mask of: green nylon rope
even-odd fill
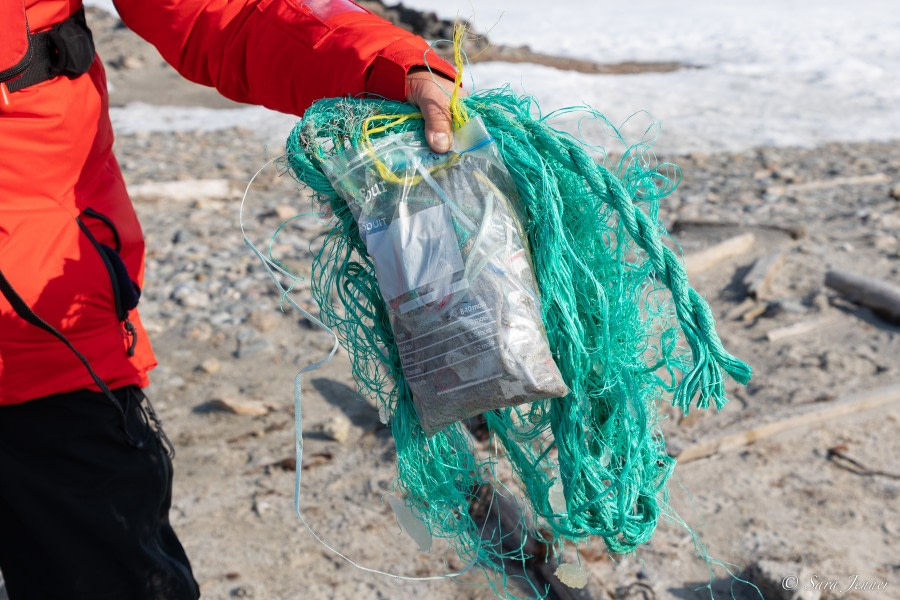
[[[373,114],[402,114],[415,111],[410,105],[378,100],[324,99],[310,108],[288,138],[288,161],[295,175],[316,193],[318,202],[333,212],[332,226],[313,262],[311,287],[324,323],[333,328],[347,351],[360,392],[373,401],[388,419],[397,446],[398,484],[433,536],[451,540],[463,561],[477,560],[486,568],[499,568],[503,560],[524,560],[520,552],[481,542],[482,531],[468,511],[478,489],[484,482],[520,494],[527,523],[538,525],[535,534],[555,551],[566,541],[581,542],[598,535],[614,553],[628,553],[651,538],[666,500],[666,483],[676,463],[667,453],[658,420],[658,405],[666,396],[686,413],[692,401],[700,408],[725,405],[725,375],[745,384],[751,376],[750,367],[727,352],[717,334],[709,305],[688,283],[682,260],[662,243],[666,234],[656,217],[660,200],[677,187],[681,172],[672,164],[655,165],[646,145],[634,145],[612,169],[591,159],[591,147],[535,114],[533,101],[501,89],[481,92],[463,100],[470,115],[480,115],[517,187],[551,350],[571,393],[565,397],[485,413],[485,418],[502,456],[479,457],[467,429],[458,422],[428,439],[419,426],[372,263],[347,204],[336,193],[322,171],[321,161],[340,149],[360,146],[362,120]],[[422,121],[410,119],[388,132],[421,131]],[[515,597],[509,586],[494,590],[500,595]],[[564,504],[553,493],[561,485]],[[587,116],[603,117],[587,108]]]

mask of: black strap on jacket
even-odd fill
[[[86,368],[97,386],[107,397],[114,397],[106,384],[96,373],[85,356],[79,352],[65,336],[35,313],[31,309],[18,294],[0,270],[0,292],[6,298],[18,316],[28,323],[43,330],[57,338],[69,348]]]
[[[70,17],[47,31],[29,35],[29,44],[33,57],[25,71],[17,78],[6,82],[7,90],[13,92],[62,75],[72,78],[78,77],[88,71],[94,59],[95,49],[91,32],[86,23],[83,6]]]
[[[31,309],[18,294],[0,270],[0,291],[10,304],[18,316],[28,323],[41,329],[54,336],[66,345],[86,368],[94,382],[104,395],[110,400],[120,413],[125,433],[131,443],[139,448],[144,443],[133,440],[127,430],[124,410],[115,396],[107,385],[96,373],[85,356],[75,348],[71,341],[55,328],[35,313]]]
[[[0,292],[6,299],[19,317],[28,323],[43,330],[55,337],[67,346],[84,366],[99,389],[112,403],[118,411],[121,417],[121,421],[126,437],[133,446],[141,449],[144,445],[144,440],[135,440],[129,432],[125,411],[113,392],[94,370],[88,360],[71,342],[66,336],[35,313],[18,294],[0,269]],[[140,406],[145,418],[153,423],[153,428],[158,434],[167,454],[174,459],[175,451],[174,446],[163,429],[160,421],[149,399],[141,393]]]

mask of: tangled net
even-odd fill
[[[467,425],[457,422],[428,438],[420,427],[371,260],[347,203],[336,193],[322,169],[322,161],[348,147],[359,148],[368,136],[422,130],[421,118],[397,119],[395,126],[374,134],[362,128],[368,117],[381,114],[414,116],[415,107],[386,100],[324,99],[310,108],[288,138],[288,161],[297,178],[314,190],[316,202],[333,214],[330,230],[313,262],[311,288],[325,324],[333,329],[348,353],[359,392],[376,404],[392,430],[397,450],[399,484],[407,505],[435,538],[449,539],[462,560],[495,569],[510,561],[524,562],[524,548],[485,542],[485,533],[469,509],[485,485],[519,490],[523,499],[522,525],[555,553],[567,542],[577,543],[598,535],[613,553],[629,553],[651,538],[666,500],[666,484],[676,461],[667,455],[657,416],[660,402],[667,396],[686,413],[691,405],[723,407],[725,374],[744,384],[750,379],[750,368],[725,350],[715,330],[713,317],[705,300],[689,286],[682,262],[662,241],[665,232],[657,217],[659,201],[677,187],[681,172],[672,164],[655,164],[646,145],[635,145],[611,168],[593,161],[591,147],[538,116],[532,100],[503,89],[481,92],[457,102],[457,114],[479,115],[496,144],[516,185],[551,350],[570,392],[566,397],[487,412],[484,416],[490,433],[503,449],[497,456],[479,456]],[[498,482],[496,466],[501,456],[509,462],[515,482]],[[509,589],[494,589],[498,594],[514,597]]]

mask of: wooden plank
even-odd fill
[[[764,302],[758,302],[754,306],[740,315],[741,320],[745,322],[750,322],[754,320],[764,314],[768,309],[768,304]]]
[[[832,322],[835,318],[831,315],[810,319],[789,326],[772,329],[766,333],[766,337],[769,342],[778,342],[790,338],[814,332],[823,328]]]
[[[745,298],[742,302],[728,310],[725,315],[725,319],[734,320],[739,319],[750,310],[757,306],[757,302],[750,298]]]
[[[686,270],[689,276],[694,276],[708,270],[721,262],[730,258],[744,254],[752,248],[755,242],[755,237],[751,232],[730,238],[703,250],[685,256],[684,261]]]
[[[840,177],[836,177],[829,179],[822,179],[809,182],[768,187],[765,192],[775,195],[785,195],[793,193],[806,192],[848,186],[859,186],[884,184],[892,182],[892,178],[884,173],[877,173],[868,175]]]
[[[860,304],[871,309],[878,315],[891,323],[900,324],[900,287],[886,281],[860,275],[850,272],[833,270],[826,273],[825,285],[834,290],[850,301]]]
[[[805,226],[801,225],[788,225],[772,223],[759,223],[715,220],[709,219],[687,219],[677,218],[673,223],[670,228],[673,233],[692,228],[723,228],[746,229],[764,229],[777,231],[788,234],[791,238],[796,240],[805,236],[807,232]]]
[[[758,300],[770,298],[772,281],[781,265],[784,263],[785,256],[782,252],[777,251],[758,258],[743,279],[742,282],[745,287],[747,295]]]
[[[128,190],[130,197],[136,200],[155,199],[170,201],[189,201],[201,199],[213,199],[226,200],[234,198],[237,192],[229,180],[221,179],[208,179],[206,180],[192,180],[151,182],[129,186]]]
[[[763,424],[752,428],[723,435],[712,440],[702,441],[672,453],[680,464],[721,453],[745,447],[758,441],[789,430],[807,429],[826,421],[870,410],[900,401],[900,382],[866,392],[850,395],[830,403],[817,405],[812,409],[806,407],[791,414],[786,415],[773,422]]]

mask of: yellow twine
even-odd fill
[[[459,97],[459,91],[462,85],[463,63],[462,45],[467,32],[466,27],[460,23],[456,23],[454,29],[453,43],[454,53],[454,60],[456,68],[456,76],[454,82],[454,88],[451,97],[449,107],[454,126],[457,130],[468,122],[469,118],[466,110]]]
[[[365,119],[362,124],[361,141],[366,153],[370,155],[380,176],[387,182],[399,185],[416,185],[422,181],[421,175],[400,177],[378,158],[370,138],[371,135],[384,132],[411,119],[420,119],[424,117],[421,112],[402,114],[390,114],[372,115]],[[467,123],[469,119],[468,113],[459,96],[459,92],[461,88],[464,63],[462,49],[462,44],[467,33],[466,27],[458,22],[454,28],[453,43],[456,72],[453,91],[450,98],[449,109],[454,129],[458,129]],[[458,157],[454,156],[444,163],[434,167],[429,171],[430,175],[455,163]],[[383,125],[373,126],[373,121],[389,121]]]

